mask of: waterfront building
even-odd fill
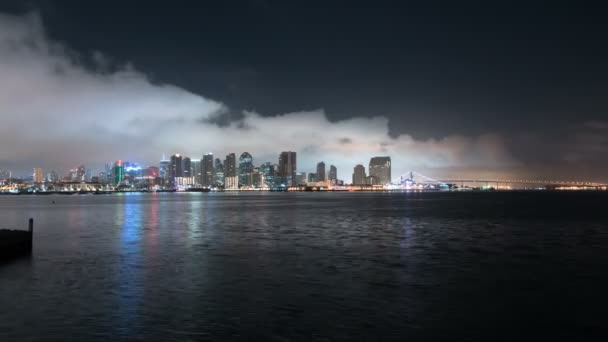
[[[183,165],[182,167],[183,177],[188,178],[192,177],[193,176],[192,167],[191,158],[187,157],[183,157],[183,162],[182,160]]]
[[[259,172],[263,174],[263,185],[264,185],[269,188],[273,188],[275,185],[276,170],[274,165],[269,162],[266,162],[261,165],[259,169],[261,171]]]
[[[253,159],[250,153],[244,151],[239,158],[239,187],[245,186],[249,186],[253,185]]]
[[[169,181],[169,185],[175,187],[176,183],[175,179],[178,177],[182,177],[184,176],[183,169],[182,156],[179,154],[175,154],[170,157]]]
[[[208,153],[203,156],[201,167],[202,167],[201,176],[201,184],[206,187],[210,187],[215,185],[215,180],[214,159],[212,153]]]
[[[289,151],[285,151],[280,153],[278,167],[279,185],[290,186],[297,186],[296,176],[297,164],[297,159],[296,152]]]
[[[326,180],[326,166],[324,162],[322,161],[317,164],[316,181],[320,181],[321,182]]]
[[[354,167],[354,169],[352,177],[352,184],[355,185],[365,185],[366,183],[366,177],[365,168],[363,165],[359,164]]]
[[[190,164],[191,162],[191,171],[192,169],[191,177],[195,180],[195,184],[202,184],[202,160],[200,159],[191,159]]]
[[[170,184],[169,177],[170,179],[171,171],[171,164],[170,160],[166,160],[163,155],[163,157],[161,161],[160,159],[159,166],[159,176],[161,179],[161,183],[163,186],[168,185]]]
[[[329,173],[328,178],[333,184],[336,184],[337,182],[337,170],[336,166],[332,165],[330,165]]]
[[[236,157],[234,153],[229,153],[226,157],[224,164],[224,183],[226,189],[238,189],[238,180],[236,162]]]
[[[214,178],[214,182],[216,186],[224,186],[225,182],[224,166],[223,166],[222,162],[219,158],[215,158],[215,168],[214,166],[215,173]]]
[[[318,174],[316,173],[309,173],[307,178],[307,183],[314,183],[318,181],[322,181],[318,178]]]
[[[116,186],[120,185],[123,181],[124,177],[124,166],[122,161],[118,159],[114,164],[112,175],[113,176],[113,180],[112,185]]]
[[[370,159],[369,166],[369,174],[373,179],[374,184],[384,185],[386,184],[390,184],[392,179],[391,176],[391,158],[387,156],[380,157],[374,157]]]
[[[41,168],[34,168],[33,179],[34,183],[41,183],[44,181],[43,176],[43,172]]]
[[[297,186],[301,186],[306,185],[307,181],[307,173],[305,172],[296,172],[295,177],[295,185]]]

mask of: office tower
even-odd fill
[[[370,159],[369,166],[369,176],[373,178],[373,183],[382,185],[391,183],[391,159],[387,155],[382,157],[374,157]]]
[[[294,182],[296,186],[302,186],[306,185],[307,181],[307,173],[305,172],[296,172],[295,175],[295,180]]]
[[[193,176],[192,171],[191,159],[188,157],[183,157],[183,162],[182,160],[183,165],[182,172],[183,172],[183,176],[181,176],[185,178]]]
[[[297,185],[296,178],[297,163],[296,152],[288,151],[284,151],[279,155],[278,173],[280,185],[289,186],[293,186]]]
[[[324,162],[322,161],[317,164],[316,181],[320,181],[321,182],[326,180],[326,167]]]
[[[204,186],[209,187],[213,186],[215,184],[214,180],[215,176],[214,165],[214,159],[212,153],[208,153],[203,156],[201,163],[201,174],[202,180],[201,184]]]
[[[191,159],[191,168],[192,172],[191,177],[193,178],[192,181],[196,184],[202,184],[202,160],[200,159]]]
[[[365,168],[363,165],[359,164],[354,167],[354,170],[352,178],[352,184],[355,185],[365,185],[366,183],[366,179]]]
[[[334,165],[330,165],[329,173],[328,177],[331,182],[335,184],[336,182],[337,184],[337,169]]]
[[[214,181],[217,186],[224,186],[225,182],[224,166],[219,158],[215,158],[215,164],[214,171],[215,169]]]
[[[308,183],[314,183],[318,181],[319,181],[318,174],[316,173],[309,173],[308,176]]]
[[[225,189],[238,189],[238,180],[236,164],[236,157],[234,153],[229,153],[226,157],[224,164],[225,184]]]
[[[275,186],[275,182],[276,174],[275,166],[269,162],[265,162],[267,163],[263,163],[260,167],[260,171],[263,175],[264,183],[266,187],[272,188]]]
[[[82,182],[85,181],[86,169],[84,165],[80,165],[77,169],[76,172],[76,181]]]
[[[116,186],[120,185],[123,181],[124,177],[124,166],[122,161],[120,160],[119,160],[114,163],[113,172],[113,185]]]
[[[239,186],[251,186],[253,183],[252,175],[253,177],[253,159],[250,153],[244,151],[239,158]]]
[[[170,160],[166,160],[163,156],[162,160],[160,160],[159,165],[159,175],[161,179],[161,184],[164,185],[168,185],[170,184],[169,180],[171,173],[171,164]]]
[[[183,170],[183,166],[182,157],[180,154],[175,154],[170,157],[170,168],[169,181],[169,185],[174,186],[176,185],[176,178],[180,178],[184,176]]]
[[[33,179],[35,184],[36,183],[42,183],[44,179],[43,178],[43,172],[41,168],[34,168]]]

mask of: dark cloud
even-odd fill
[[[528,173],[541,168],[528,162],[534,158],[560,163],[564,174],[570,173],[571,162],[595,163],[592,158],[606,152],[606,140],[597,132],[605,129],[605,121],[591,121],[580,125],[578,133],[570,132],[551,150],[552,139],[541,139],[532,133],[528,138],[530,143],[520,148],[510,137],[499,133],[486,133],[474,135],[450,134],[439,138],[417,139],[406,133],[390,134],[390,119],[383,116],[332,118],[323,110],[310,110],[276,115],[262,114],[255,111],[234,111],[226,104],[173,85],[154,81],[147,75],[127,63],[117,63],[103,52],[80,55],[64,45],[48,38],[38,14],[34,13],[24,16],[0,15],[0,112],[3,123],[0,127],[0,167],[29,169],[38,166],[65,170],[81,163],[98,168],[106,162],[119,159],[155,164],[161,155],[178,152],[198,158],[203,152],[212,151],[219,156],[232,152],[250,151],[258,163],[277,160],[278,153],[283,150],[297,150],[299,171],[313,171],[317,161],[324,160],[338,167],[339,177],[348,179],[354,165],[360,163],[366,165],[370,157],[380,154],[393,156],[394,176],[416,169],[438,174],[446,171],[508,175],[530,166]]]

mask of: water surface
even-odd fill
[[[608,282],[608,232],[607,193],[512,192],[508,193],[207,193],[27,196],[0,196],[0,228],[26,228],[28,217],[36,219],[33,257],[0,265],[0,341],[88,339],[221,340],[265,340],[290,341],[444,339],[503,340],[533,336],[579,338],[605,332]]]

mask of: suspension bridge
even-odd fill
[[[392,183],[398,186],[403,187],[427,186],[432,185],[440,187],[450,187],[448,188],[458,187],[462,188],[467,187],[482,187],[507,188],[513,186],[521,188],[543,188],[552,189],[573,188],[608,189],[608,183],[593,182],[587,181],[552,180],[548,179],[501,179],[479,178],[457,178],[435,179],[414,171],[410,172],[393,179]]]

